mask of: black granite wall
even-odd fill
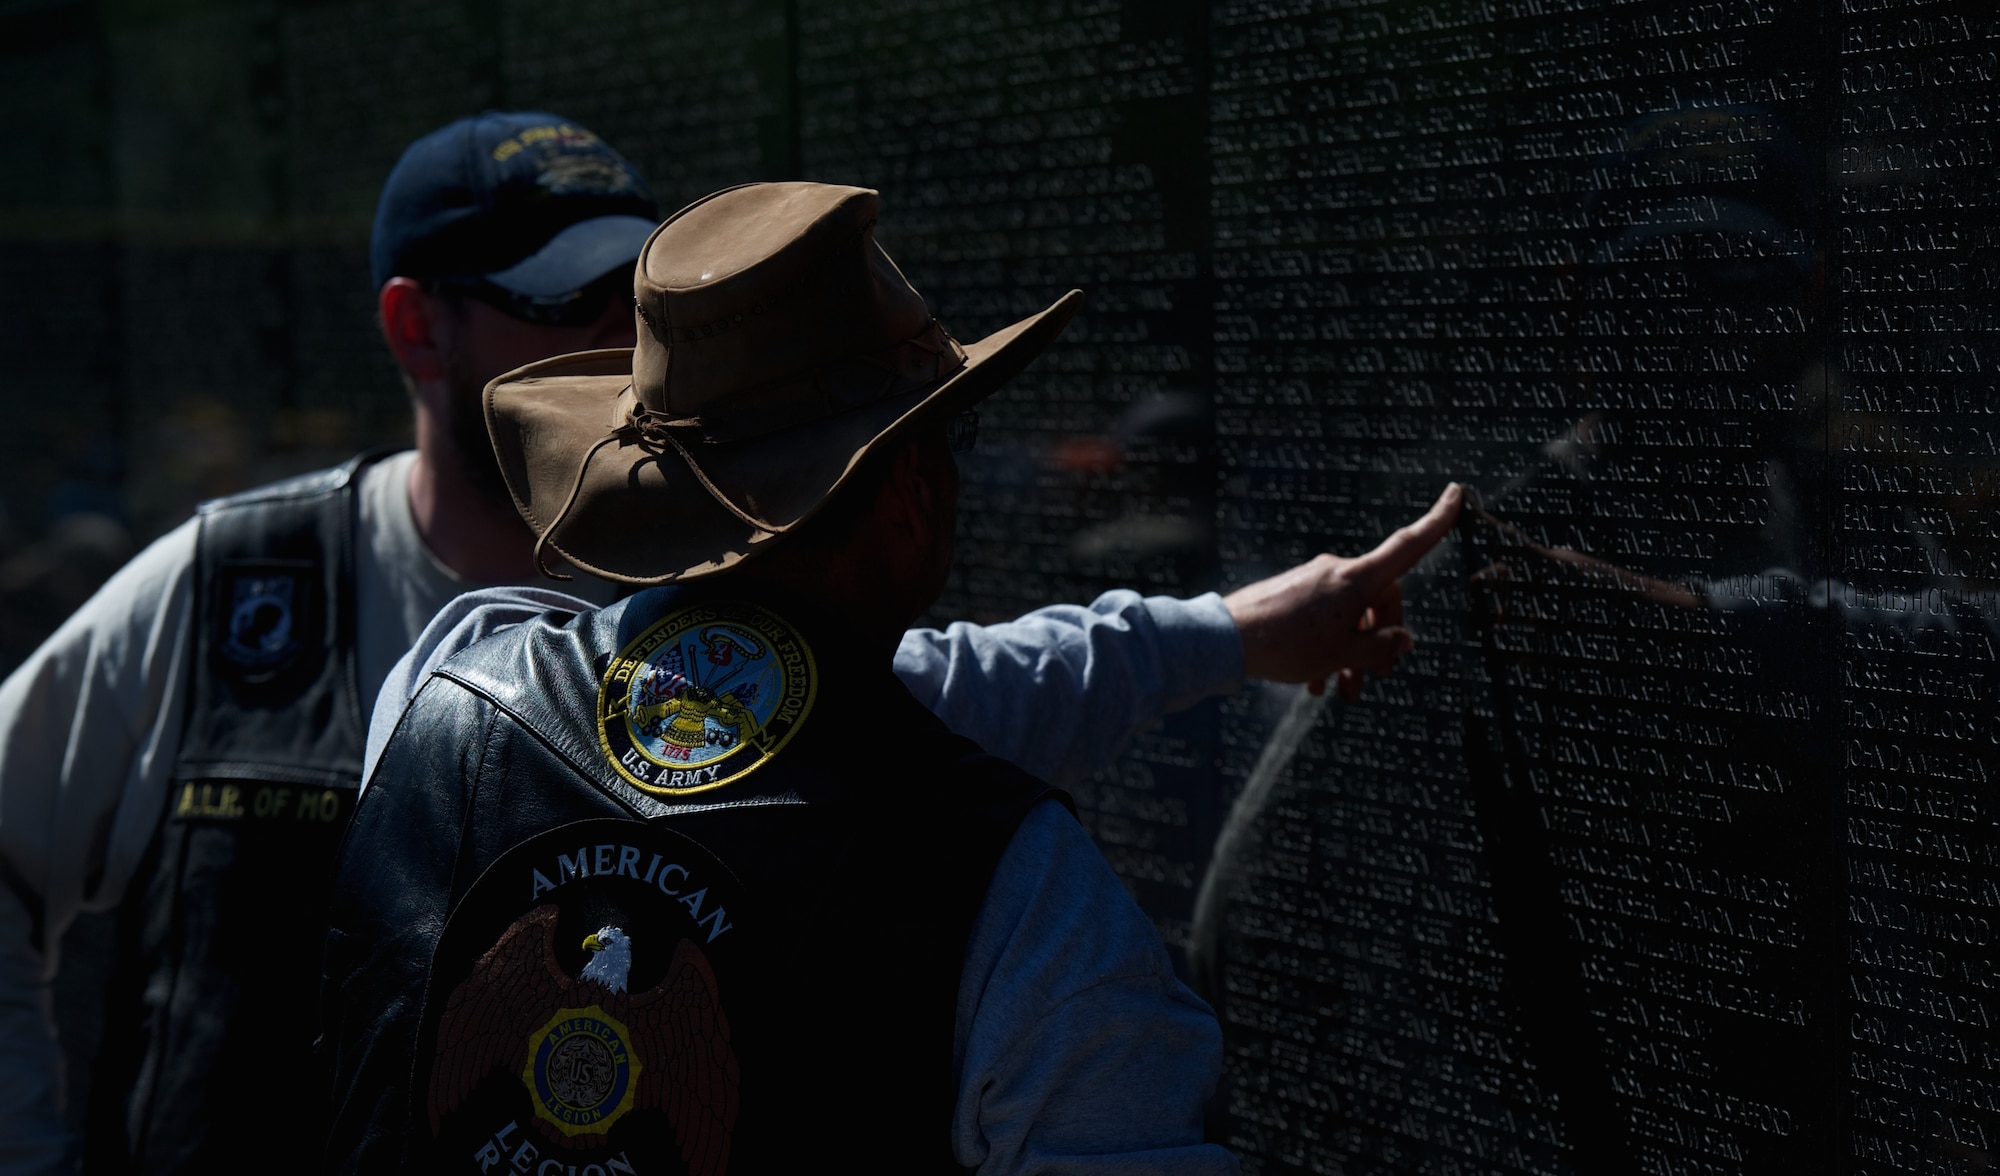
[[[1230,1070],[1219,1128],[1254,1172],[1980,1173],[2000,1146],[2000,1004],[1992,961],[2000,912],[1999,399],[1999,25],[1991,6],[1953,0],[1103,0],[564,4],[44,0],[0,6],[0,99],[15,149],[0,181],[0,527],[0,657],[19,658],[117,561],[211,495],[404,435],[408,408],[371,326],[364,243],[377,185],[410,138],[480,106],[549,107],[598,130],[642,166],[668,206],[742,179],[805,177],[883,189],[882,239],[961,337],[981,335],[1081,285],[1092,301],[1060,345],[992,403],[966,470],[961,567],[938,616],[988,620],[1121,585],[1186,594],[1241,584],[1319,551],[1365,548],[1457,478],[1476,487],[1482,509],[1406,586],[1423,647],[1352,706],[1261,687],[1173,718],[1078,792],[1089,827],[1178,952],[1190,947],[1224,1019]]]

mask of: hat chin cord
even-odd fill
[[[594,444],[579,461],[571,487],[564,503],[548,526],[538,535],[534,551],[534,563],[542,574],[556,580],[572,580],[572,576],[552,570],[546,563],[545,552],[551,538],[572,509],[580,493],[590,463],[605,446],[614,442],[647,445],[657,453],[669,447],[676,452],[701,486],[717,504],[738,520],[759,531],[772,535],[784,534],[797,524],[775,525],[750,515],[731,500],[712,482],[681,441],[673,435],[667,417],[636,403],[627,422],[618,426]]]
[[[901,394],[934,389],[965,370],[966,351],[932,315],[918,334],[874,353],[849,357],[843,363],[817,369],[805,380],[754,406],[764,433],[772,430],[771,419],[778,419],[777,428],[792,427]],[[676,452],[708,495],[729,514],[752,528],[773,536],[787,533],[797,522],[780,526],[759,519],[739,507],[712,482],[674,431],[686,427],[727,437],[730,423],[696,418],[672,418],[635,401],[626,420],[593,445],[579,462],[568,497],[549,525],[538,536],[534,553],[535,566],[545,575],[562,581],[574,578],[551,570],[545,562],[545,548],[576,502],[591,461],[603,447],[614,442],[643,444],[656,453],[668,448]],[[733,415],[739,424],[751,415],[740,410]],[[652,321],[641,305],[638,310],[650,326]]]

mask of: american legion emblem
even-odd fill
[[[611,659],[600,686],[596,716],[602,749],[618,772],[632,784],[656,796],[678,796],[718,787],[743,777],[770,758],[794,735],[812,708],[817,672],[810,649],[789,625],[773,613],[749,603],[694,604],[671,610]]]
[[[438,1171],[651,1176],[660,1172],[718,1176],[727,1170],[739,1104],[740,1076],[722,991],[745,910],[736,877],[695,842],[668,830],[633,820],[582,821],[537,836],[507,852],[486,871],[454,911],[433,957],[413,1089],[414,1117],[430,1127],[429,1167]]]

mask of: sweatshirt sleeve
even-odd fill
[[[1059,784],[1074,782],[1111,763],[1135,733],[1168,714],[1237,688],[1242,682],[1242,651],[1234,622],[1218,595],[1211,593],[1188,600],[1117,590],[1100,596],[1088,606],[1060,605],[1040,609],[1005,624],[981,626],[960,622],[943,629],[914,629],[903,635],[895,659],[895,671],[912,693],[955,731],[1038,776]]]
[[[1222,1040],[1214,1012],[1176,979],[1161,939],[1072,816],[1058,804],[1045,801],[1024,819],[997,866],[970,937],[960,984],[954,1054],[958,1082],[951,1130],[955,1159],[983,1176],[1177,1174],[1219,1176],[1237,1171],[1236,1159],[1224,1148],[1203,1141],[1203,1107],[1221,1076]]]
[[[56,946],[80,909],[105,909],[119,902],[159,825],[179,745],[192,627],[193,562],[197,524],[191,521],[155,542],[113,577],[0,685],[0,884],[0,1090],[0,1176],[57,1171],[70,1148],[60,1112],[60,1056],[49,1016],[49,983],[57,969]]]

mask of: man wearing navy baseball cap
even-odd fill
[[[72,1171],[79,1145],[61,1126],[62,1058],[46,1013],[59,942],[79,911],[118,909],[122,935],[82,1152],[86,1169],[154,1173],[309,1164],[319,1149],[327,1107],[311,1052],[330,865],[361,783],[364,733],[378,696],[397,713],[413,680],[385,681],[428,624],[457,625],[447,604],[471,589],[513,585],[517,604],[576,608],[538,573],[535,541],[503,479],[485,424],[483,389],[499,376],[554,355],[634,345],[633,265],[660,211],[634,167],[591,132],[553,113],[490,112],[455,122],[411,144],[384,185],[369,250],[381,329],[413,399],[416,446],[214,501],[132,560],[0,686],[0,1174]],[[1345,692],[1410,646],[1394,588],[1364,587],[1331,556],[1232,593],[1183,601],[1114,591],[1085,607],[1045,608],[1006,625],[910,631],[895,654],[897,676],[954,729],[1059,785],[1107,763],[1140,725],[1256,676],[1298,682],[1338,674]],[[626,589],[580,575],[565,590],[605,605]],[[1421,526],[1425,547],[1441,534],[1456,503]]]
[[[633,341],[631,266],[660,215],[638,171],[595,135],[552,114],[490,113],[436,130],[410,146],[385,185],[373,227],[370,258],[383,330],[417,405],[417,453],[410,463],[410,495],[416,528],[432,553],[468,580],[498,582],[530,578],[536,572],[520,539],[524,530],[495,465],[479,401],[488,380],[568,348],[627,346]]]
[[[631,267],[659,212],[637,170],[590,131],[552,113],[488,113],[443,127],[409,147],[385,184],[370,244],[381,326],[413,398],[417,446],[211,502],[124,567],[0,688],[0,1035],[0,1173],[71,1171],[79,1145],[63,1131],[60,1054],[45,1015],[57,944],[79,910],[118,908],[121,937],[82,1153],[87,1170],[159,1172],[293,1166],[316,1155],[326,1107],[311,1055],[327,874],[360,781],[363,732],[380,683],[436,611],[466,589],[534,580],[529,537],[500,480],[478,401],[486,381],[524,363],[567,351],[632,343]],[[608,603],[619,589],[583,579],[570,589]]]
[[[490,113],[445,127],[413,143],[387,181],[374,224],[369,259],[377,288],[396,275],[448,277],[486,282],[503,298],[524,300],[531,316],[545,311],[559,315],[581,289],[601,276],[628,268],[658,221],[658,208],[637,171],[593,133],[551,115]]]

